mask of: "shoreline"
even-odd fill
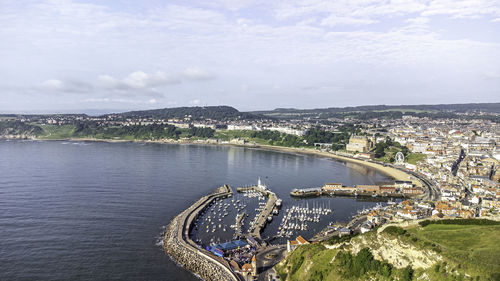
[[[340,155],[309,148],[281,147],[283,146],[264,145],[260,144],[251,145],[224,143],[225,144],[220,143],[203,141],[189,140],[171,140],[167,139],[163,140],[134,140],[112,139],[80,138],[52,139],[40,139],[36,138],[33,140],[50,141],[83,141],[96,142],[119,143],[127,142],[136,143],[147,143],[170,144],[199,145],[228,146],[261,149],[268,151],[283,152],[283,153],[309,155],[317,156],[332,159],[339,162],[349,162],[370,168],[379,172],[395,180],[406,181],[412,181],[417,187],[423,187],[422,182],[418,179],[406,172],[374,162],[370,162],[363,160]]]

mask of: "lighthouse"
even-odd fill
[[[260,177],[258,179],[258,185],[257,185],[259,189],[263,190],[264,191],[268,190],[267,189],[267,186],[263,184]]]

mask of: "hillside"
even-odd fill
[[[320,119],[333,118],[355,117],[359,119],[382,118],[401,118],[402,115],[410,115],[422,117],[441,118],[456,118],[460,117],[464,118],[487,119],[498,120],[498,118],[492,118],[491,114],[500,114],[500,103],[471,103],[469,104],[449,104],[427,105],[374,105],[350,107],[338,107],[307,109],[282,108],[266,111],[256,111],[251,113],[285,119],[294,118],[316,118]],[[478,113],[487,113],[487,115]],[[467,116],[463,115],[467,112]]]
[[[283,280],[439,280],[500,280],[500,224],[494,222],[495,225],[430,224],[424,227],[414,226],[404,229],[394,226],[388,227],[382,231],[374,231],[354,237],[350,242],[330,245],[326,244],[319,244],[300,246],[275,268]]]
[[[207,106],[203,107],[186,107],[168,108],[149,110],[136,111],[126,112],[117,114],[126,117],[139,117],[162,118],[177,118],[182,119],[189,116],[193,120],[200,120],[204,119],[221,120],[254,119],[260,119],[262,116],[250,113],[241,112],[234,108],[229,106]]]

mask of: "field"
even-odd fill
[[[410,164],[415,164],[420,161],[425,159],[428,157],[424,154],[420,153],[411,153],[406,157],[405,161],[409,163]]]
[[[459,271],[463,270],[468,273],[477,276],[495,276],[500,279],[500,225],[487,226],[475,225],[444,225],[432,224],[422,228],[416,228],[408,229],[408,232],[420,239],[439,245],[442,249],[442,254],[451,262],[455,263],[461,267]]]

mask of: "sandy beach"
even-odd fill
[[[407,181],[412,181],[416,186],[423,187],[422,182],[413,176],[397,169],[380,164],[344,156],[309,148],[299,148],[275,146],[270,145],[248,144],[249,145],[212,143],[213,142],[190,140],[168,140],[170,139],[153,141],[134,141],[115,139],[76,138],[71,138],[72,141],[97,141],[114,143],[115,142],[128,142],[151,143],[160,143],[181,144],[204,145],[236,146],[241,147],[262,149],[272,151],[276,151],[288,153],[294,153],[312,155],[334,159],[335,160],[353,163],[371,168],[380,172],[396,180]]]

